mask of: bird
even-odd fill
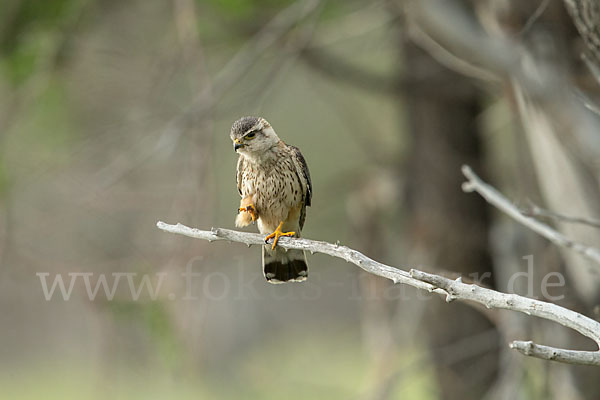
[[[308,268],[305,251],[292,249],[287,250],[277,246],[280,236],[299,237],[306,218],[306,208],[311,205],[312,195],[312,185],[308,166],[299,148],[284,143],[278,136],[270,124],[262,117],[247,116],[239,119],[233,123],[230,133],[234,151],[239,154],[236,171],[236,182],[241,201],[235,221],[236,227],[244,227],[256,222],[260,234],[266,234],[265,241],[266,245],[262,246],[262,258],[263,274],[269,283],[301,282],[307,280]],[[272,244],[268,244],[269,239],[273,239]]]

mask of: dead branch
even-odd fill
[[[455,280],[413,269],[409,271],[382,264],[346,246],[301,238],[291,238],[283,237],[277,244],[286,249],[298,249],[316,253],[320,253],[339,258],[352,263],[369,273],[389,279],[395,283],[402,283],[419,289],[444,295],[447,302],[459,300],[481,304],[488,308],[505,309],[520,312],[555,322],[574,330],[591,339],[600,347],[600,323],[579,313],[554,304],[532,299],[514,294],[506,294],[472,284],[463,283],[460,279]],[[577,351],[539,345],[529,341],[512,341],[509,346],[525,355],[543,359],[575,364],[600,366],[600,351]],[[191,228],[181,224],[171,225],[160,221],[156,224],[161,230],[203,240],[236,242],[250,245],[265,245],[263,235],[218,228],[214,228],[208,231]]]
[[[600,267],[600,249],[582,244],[574,241],[564,235],[546,224],[541,222],[534,218],[525,215],[510,201],[493,187],[481,180],[472,170],[469,166],[463,166],[462,171],[468,181],[463,184],[463,189],[466,193],[474,191],[478,193],[488,202],[518,222],[549,240],[556,245],[567,248],[584,256],[593,261]]]
[[[600,228],[600,220],[591,218],[587,218],[575,216],[566,215],[542,208],[530,201],[529,207],[521,210],[521,213],[526,216],[533,217],[540,217],[553,219],[555,220],[569,223],[586,225],[595,228]]]

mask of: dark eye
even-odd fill
[[[245,136],[246,139],[252,139],[256,136],[256,132],[254,131],[252,132],[251,132],[246,135]]]

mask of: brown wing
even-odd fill
[[[288,146],[291,150],[294,161],[294,165],[296,166],[298,176],[300,179],[301,186],[306,186],[303,195],[303,203],[299,223],[300,228],[302,229],[305,221],[306,215],[306,207],[311,205],[312,197],[312,184],[309,171],[308,166],[299,148],[292,146]]]

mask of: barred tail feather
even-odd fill
[[[301,282],[307,280],[308,268],[304,251],[300,250],[287,250],[277,247],[271,251],[271,245],[262,247],[262,253],[263,273],[268,282],[272,283]]]

